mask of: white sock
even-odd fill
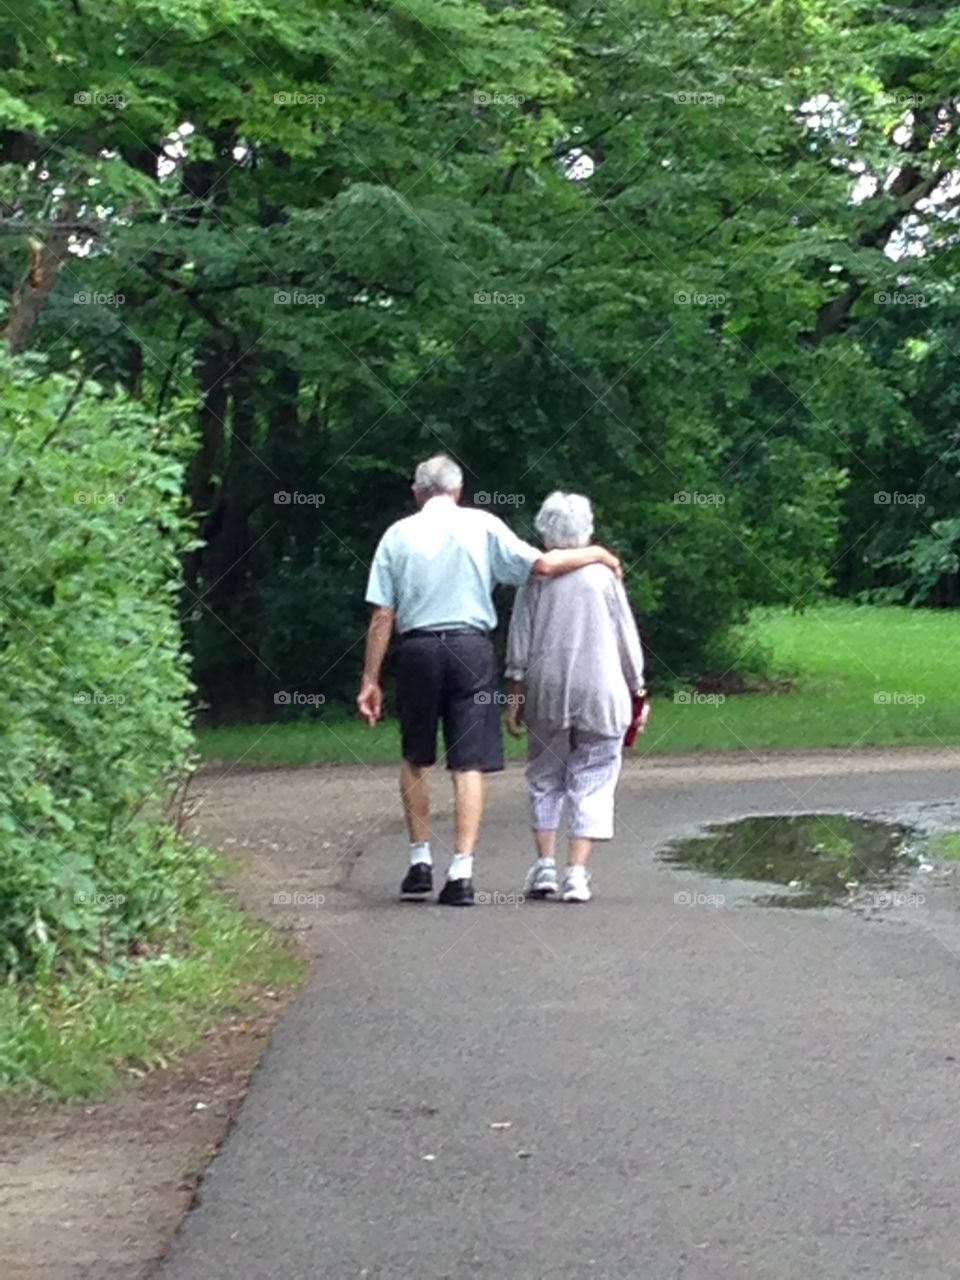
[[[410,865],[424,864],[432,867],[432,859],[430,843],[427,841],[417,843],[411,842],[410,847]]]
[[[542,856],[537,858],[537,865],[545,867],[554,867],[556,864],[556,859],[552,856]]]
[[[473,872],[473,855],[460,853],[455,853],[452,859],[448,873],[448,879],[452,880],[472,878]]]

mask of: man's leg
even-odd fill
[[[492,644],[486,635],[472,634],[450,637],[445,644],[445,660],[442,716],[448,768],[452,774],[455,800],[455,833],[454,856],[437,902],[446,905],[466,906],[474,903],[473,858],[479,834],[484,798],[484,773],[497,771],[503,768],[502,734],[499,707],[496,696],[496,660]]]
[[[429,766],[418,766],[404,760],[401,767],[400,778],[401,795],[406,823],[411,845],[428,843],[430,839],[430,819],[431,807],[429,783]]]
[[[396,661],[397,706],[400,720],[403,761],[400,774],[400,789],[406,823],[410,839],[410,864],[401,886],[401,896],[421,897],[431,891],[433,886],[430,840],[430,815],[429,769],[436,757],[436,739],[440,694],[440,675],[437,658],[438,643],[427,637],[412,637],[400,640]]]
[[[483,772],[473,769],[452,771],[455,805],[455,851],[459,854],[472,856],[476,847],[483,813],[485,784]]]

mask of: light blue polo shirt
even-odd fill
[[[470,626],[492,631],[497,621],[491,595],[495,584],[523,585],[542,552],[518,538],[501,519],[486,511],[459,506],[450,496],[437,496],[429,499],[417,513],[394,523],[381,538],[371,566],[366,597],[368,604],[395,609],[398,632],[416,629],[443,629]]]

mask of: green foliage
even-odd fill
[[[466,463],[469,489],[523,496],[517,527],[527,531],[536,501],[557,484],[588,492],[597,504],[600,534],[622,551],[660,675],[676,680],[737,663],[736,628],[755,604],[804,604],[824,591],[907,590],[911,599],[952,602],[958,575],[950,568],[934,583],[925,525],[956,517],[954,275],[956,13],[947,7],[794,0],[761,5],[637,0],[611,8],[577,0],[522,6],[431,0],[372,10],[333,0],[318,10],[291,0],[61,3],[15,0],[0,16],[12,36],[0,58],[0,193],[11,222],[48,224],[68,214],[96,233],[79,232],[29,338],[62,371],[84,371],[161,411],[180,395],[196,406],[199,446],[185,483],[205,544],[186,560],[187,629],[199,687],[212,716],[260,712],[276,691],[297,687],[340,701],[356,679],[366,565],[383,526],[404,511],[416,459],[444,447]],[[25,263],[22,238],[0,237],[0,266],[14,317]],[[918,491],[927,505],[876,504],[876,491]],[[313,504],[278,506],[276,492],[313,495]],[[898,292],[924,297],[923,306],[877,301]],[[76,303],[78,294],[124,298],[106,306]]]
[[[189,911],[179,934],[162,953],[121,969],[95,969],[67,982],[51,979],[0,988],[0,1023],[6,1032],[0,1043],[0,1088],[64,1099],[102,1097],[116,1081],[117,1072],[164,1067],[179,1053],[198,1046],[202,1031],[229,1013],[242,1013],[255,1008],[254,994],[264,988],[280,988],[296,982],[301,969],[294,955],[265,927],[256,925],[215,898],[207,898]]]
[[[180,647],[176,596],[180,557],[190,538],[180,495],[186,435],[171,422],[153,421],[128,396],[46,375],[41,364],[1,359],[4,388],[0,459],[0,704],[3,708],[4,748],[0,761],[0,969],[17,974],[123,961],[132,940],[150,938],[173,921],[200,895],[202,857],[186,848],[162,816],[192,748],[186,708],[191,685]]]

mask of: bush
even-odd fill
[[[191,687],[176,620],[180,558],[191,537],[180,497],[187,438],[174,422],[154,420],[122,395],[106,395],[92,382],[80,388],[29,359],[12,361],[3,354],[0,369],[5,382],[0,479],[0,693],[5,721],[0,773],[0,970],[17,976],[115,963],[129,953],[134,939],[145,939],[173,923],[203,892],[202,856],[183,843],[164,816],[192,750],[186,707]]]

